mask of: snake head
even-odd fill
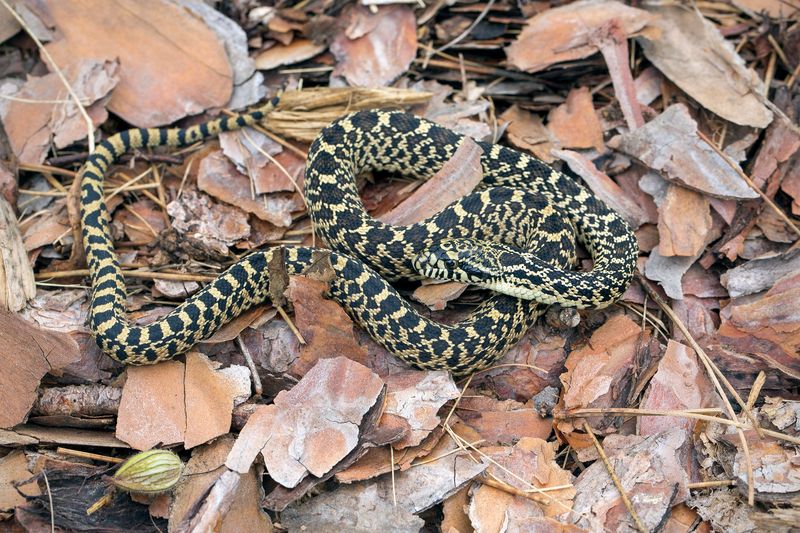
[[[474,239],[463,238],[446,240],[431,246],[419,254],[414,261],[414,267],[419,273],[428,278],[463,282],[486,286],[502,274],[502,267],[500,263],[500,258],[491,244]]]

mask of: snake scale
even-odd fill
[[[333,275],[328,294],[369,334],[398,357],[419,368],[445,369],[459,376],[488,366],[515,343],[550,303],[581,308],[607,306],[621,295],[631,278],[638,250],[634,234],[620,217],[576,182],[532,157],[498,145],[479,142],[484,179],[480,188],[427,220],[408,226],[390,226],[368,216],[357,191],[356,176],[365,170],[386,171],[426,180],[453,156],[463,137],[448,129],[401,111],[361,111],[337,120],[323,130],[309,149],[304,190],[313,227],[332,249],[328,252]],[[83,166],[80,198],[83,244],[86,252],[92,287],[89,323],[98,344],[110,356],[125,364],[151,364],[183,353],[249,307],[268,300],[269,282],[266,268],[277,248],[254,252],[238,262],[158,321],[139,327],[126,320],[126,288],[113,247],[103,189],[104,174],[123,153],[136,148],[189,145],[210,136],[260,122],[279,102],[278,96],[250,113],[213,120],[186,128],[133,129],[113,135],[98,144]],[[493,295],[458,324],[440,324],[417,312],[387,281],[420,279],[426,276],[458,279],[508,293]],[[314,247],[283,247],[282,254],[289,274],[302,274],[316,259]],[[595,263],[591,271],[573,271],[576,238],[590,253]],[[489,237],[498,242],[491,244],[476,243]]]

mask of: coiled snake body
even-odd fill
[[[369,333],[395,355],[420,368],[443,369],[461,375],[489,365],[516,342],[548,304],[582,307],[605,307],[619,297],[629,283],[638,251],[635,238],[624,221],[580,185],[530,156],[496,145],[481,143],[484,187],[425,221],[409,226],[389,226],[367,216],[358,194],[355,177],[365,169],[382,170],[426,180],[453,155],[463,137],[447,129],[403,112],[364,111],[342,118],[325,128],[310,148],[306,169],[305,193],[314,229],[333,249],[328,255],[334,275],[328,293]],[[125,316],[126,290],[109,231],[109,215],[103,198],[103,176],[125,151],[142,147],[189,145],[209,136],[259,122],[278,102],[277,98],[250,114],[214,120],[184,129],[131,129],[100,142],[82,169],[81,210],[83,237],[93,288],[89,323],[102,350],[125,364],[150,364],[181,354],[247,308],[268,299],[269,281],[266,268],[276,249],[256,252],[241,260],[157,322],[142,327],[129,324]],[[418,313],[386,280],[419,279],[424,275],[460,279],[509,293],[492,296],[463,321],[452,325],[440,324]],[[313,247],[286,247],[283,255],[289,274],[300,274],[315,261]],[[591,252],[595,266],[588,272],[570,271],[575,255],[574,236]],[[501,241],[477,252],[473,241],[488,238]]]

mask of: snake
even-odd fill
[[[250,112],[219,118],[184,128],[134,128],[111,135],[97,144],[79,172],[82,236],[91,284],[88,325],[101,350],[122,364],[153,364],[184,353],[250,307],[270,301],[269,264],[278,257],[288,275],[304,274],[323,257],[330,274],[326,295],[341,306],[349,316],[387,350],[414,367],[464,375],[490,366],[511,348],[551,304],[580,308],[603,308],[620,298],[631,280],[638,255],[637,240],[625,220],[575,180],[527,154],[496,144],[477,140],[483,178],[477,189],[423,221],[403,226],[386,224],[368,215],[359,193],[357,177],[367,171],[391,173],[425,181],[443,168],[465,141],[463,136],[443,126],[400,110],[366,110],[349,114],[324,127],[307,151],[304,192],[313,229],[328,247],[282,246],[254,251],[231,266],[159,320],[143,326],[132,323],[126,317],[126,288],[112,239],[103,189],[104,175],[125,152],[145,148],[187,146],[220,133],[260,124],[280,104],[279,95]],[[426,278],[447,279],[470,283],[493,292],[470,313],[454,323],[441,323],[405,299],[393,284]],[[575,270],[577,242],[589,252],[594,263],[590,270]]]

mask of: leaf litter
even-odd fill
[[[448,531],[638,531],[664,527],[755,531],[760,523],[783,529],[796,523],[799,429],[795,397],[800,371],[800,285],[796,256],[799,234],[798,15],[779,0],[738,0],[730,4],[632,7],[612,0],[585,0],[563,5],[505,2],[353,3],[340,10],[318,1],[272,7],[234,1],[224,13],[194,0],[107,3],[46,2],[17,8],[23,22],[4,24],[9,61],[0,64],[6,168],[4,193],[14,212],[3,220],[22,236],[1,249],[0,270],[13,281],[35,275],[38,292],[3,291],[3,305],[23,312],[3,315],[0,339],[4,342],[0,479],[20,480],[44,470],[52,479],[54,521],[61,529],[83,526],[86,520],[65,514],[67,493],[85,509],[70,452],[170,446],[189,462],[184,482],[172,496],[143,503],[122,495],[88,521],[131,528],[146,516],[177,530],[219,525],[222,530],[410,531],[440,527]],[[282,103],[262,125],[183,149],[131,153],[109,173],[107,199],[134,320],[153,321],[252,247],[314,243],[302,195],[305,152],[319,129],[348,110],[402,106],[478,140],[504,142],[571,172],[637,228],[642,253],[636,280],[619,304],[595,312],[552,311],[493,367],[457,383],[447,373],[411,370],[362,333],[325,294],[325,272],[292,277],[273,303],[244,314],[185,358],[150,368],[124,368],[103,357],[88,334],[84,265],[75,259],[75,212],[69,193],[92,136],[102,137],[131,126],[188,125],[252,103],[284,89]],[[473,188],[481,178],[477,144],[468,139],[440,173],[421,186],[401,177],[366,176],[358,181],[367,209],[381,218],[402,225],[424,218]],[[456,320],[484,296],[459,283],[401,289],[443,321]],[[49,523],[50,505],[30,483],[3,494],[0,520],[28,529]],[[62,80],[62,73],[98,130],[91,133]],[[50,60],[26,32],[44,41]]]

